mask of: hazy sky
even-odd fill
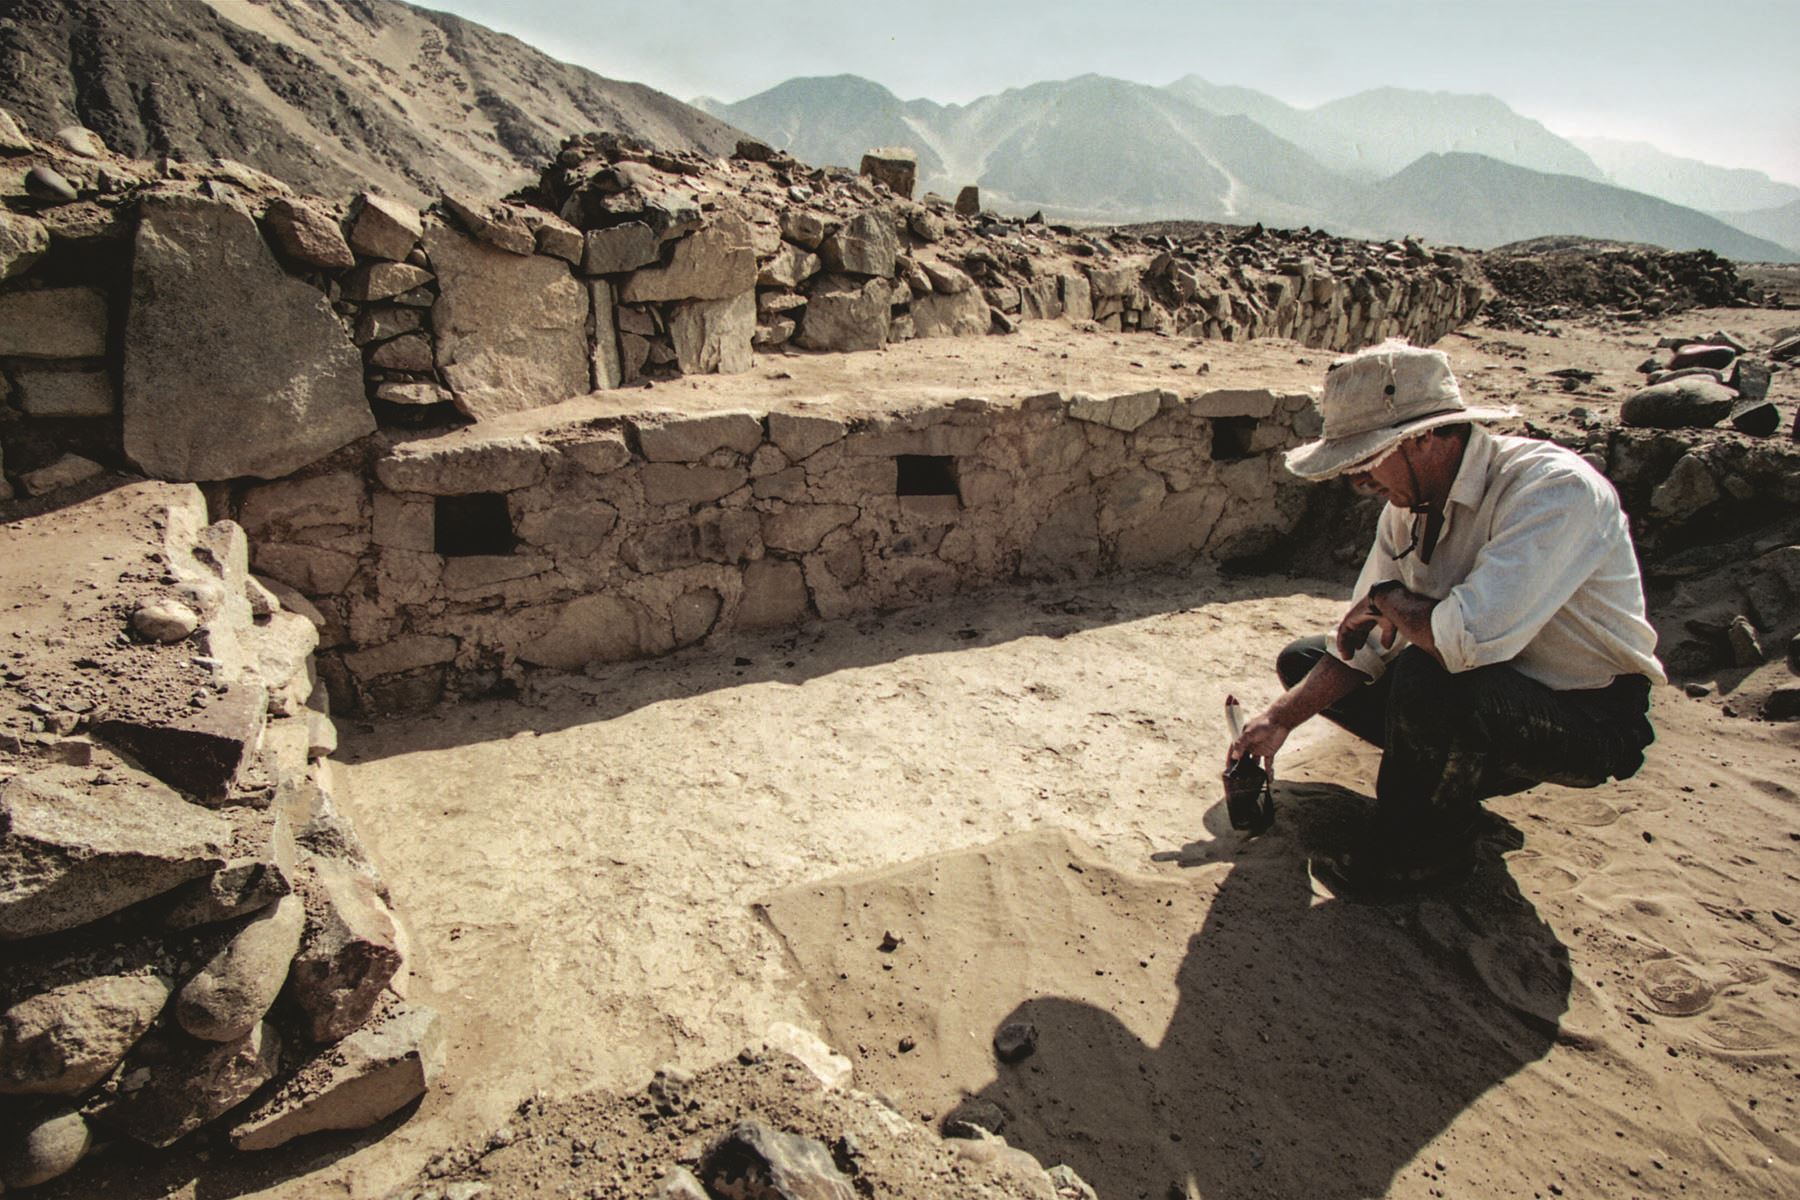
[[[460,14],[610,77],[642,82],[685,100],[703,95],[734,102],[795,76],[849,73],[873,79],[903,97],[958,103],[1010,87],[1093,72],[1159,86],[1191,73],[1216,83],[1248,85],[1303,108],[1379,85],[1492,94],[1559,133],[1648,141],[1671,152],[1726,166],[1752,167],[1800,185],[1800,70],[1792,51],[1800,0],[1296,0],[1116,0],[1067,5],[1048,0],[648,0],[414,0]]]

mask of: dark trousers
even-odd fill
[[[1377,781],[1377,834],[1391,849],[1428,851],[1467,844],[1482,800],[1519,791],[1542,781],[1585,788],[1635,774],[1654,735],[1648,722],[1649,680],[1640,675],[1620,676],[1604,689],[1555,691],[1502,663],[1453,674],[1418,647],[1408,647],[1395,657],[1382,677],[1356,689],[1323,713],[1340,726],[1384,750]],[[1276,665],[1284,686],[1293,687],[1328,652],[1326,635],[1293,641],[1281,654]]]

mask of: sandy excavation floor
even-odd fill
[[[1638,779],[1597,793],[1545,788],[1495,803],[1494,853],[1475,880],[1438,900],[1383,909],[1319,901],[1307,887],[1302,848],[1331,842],[1352,800],[1325,778],[1367,788],[1376,757],[1334,730],[1308,727],[1283,754],[1279,827],[1252,844],[1224,828],[1215,806],[1223,695],[1273,696],[1263,666],[1286,639],[1328,620],[1337,605],[1324,584],[1281,595],[1200,573],[999,592],[924,613],[893,615],[567,680],[530,702],[485,703],[387,726],[349,742],[355,814],[412,922],[423,992],[450,1020],[451,1078],[403,1125],[367,1148],[312,1146],[261,1166],[302,1173],[264,1192],[248,1177],[194,1194],[380,1195],[449,1141],[499,1125],[523,1094],[640,1086],[663,1063],[697,1067],[733,1053],[777,1020],[816,1030],[855,1062],[858,1084],[931,1121],[970,1094],[1000,1103],[1012,1142],[1078,1169],[1104,1196],[1161,1196],[1178,1180],[1204,1196],[1615,1196],[1800,1194],[1796,1053],[1800,1048],[1800,939],[1793,928],[1800,861],[1800,729],[1736,719],[1667,688],[1655,697],[1661,739]],[[1040,1028],[1040,1050],[1024,1068],[997,1068],[988,1043],[997,1025],[1023,1015]]]
[[[817,1033],[855,1063],[855,1082],[929,1124],[971,1096],[999,1105],[1012,1143],[1074,1168],[1105,1197],[1800,1196],[1800,727],[1725,716],[1722,699],[1656,691],[1658,742],[1637,779],[1593,792],[1544,787],[1494,803],[1489,852],[1474,879],[1436,898],[1378,909],[1324,900],[1309,890],[1304,853],[1339,836],[1373,779],[1376,753],[1319,722],[1299,732],[1280,756],[1277,829],[1252,842],[1229,830],[1217,805],[1225,694],[1259,705],[1277,692],[1268,664],[1285,641],[1336,621],[1341,585],[1288,579],[1231,580],[1200,570],[1013,589],[543,681],[527,696],[344,730],[347,808],[380,864],[414,936],[415,992],[446,1016],[450,1077],[412,1113],[352,1142],[312,1141],[245,1161],[227,1153],[75,1177],[123,1196],[382,1197],[447,1145],[494,1129],[525,1095],[641,1087],[660,1065],[702,1068],[786,1022]],[[1509,398],[1542,415],[1624,394],[1646,338],[1537,338],[1474,330],[1445,339],[1475,398]],[[1023,1018],[1039,1028],[1039,1051],[1021,1066],[999,1066],[989,1044],[998,1025]],[[1566,396],[1542,372],[1574,362],[1605,365],[1588,396]],[[1747,325],[1740,312],[1684,316],[1680,330]],[[1231,352],[1146,343],[1192,362]],[[1787,676],[1778,660],[1740,687]]]

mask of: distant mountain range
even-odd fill
[[[1388,237],[1411,233],[1479,249],[1538,235],[1565,234],[1653,243],[1672,249],[1706,248],[1736,259],[1778,261],[1800,260],[1795,214],[1776,207],[1800,193],[1757,172],[1734,171],[1618,143],[1574,143],[1490,96],[1380,88],[1304,110],[1250,88],[1219,86],[1192,75],[1160,88],[1094,75],[1012,89],[959,106],[901,99],[869,79],[847,75],[794,79],[735,104],[699,99],[695,105],[808,162],[853,165],[876,146],[911,146],[919,156],[921,188],[951,195],[968,182],[980,186],[985,204],[1002,212],[1040,210],[1059,219],[1116,222],[1186,219],[1318,226],[1348,236]]]
[[[1492,97],[1380,88],[1304,110],[1251,88],[1219,86],[1193,75],[1160,88],[1094,75],[1016,88],[960,105],[899,99],[879,84],[853,76],[795,79],[738,103],[682,102],[638,84],[609,80],[467,20],[388,0],[0,0],[0,103],[40,138],[80,123],[129,156],[239,159],[305,190],[340,195],[371,185],[418,204],[450,187],[494,196],[534,179],[566,135],[608,128],[669,148],[728,154],[746,131],[811,163],[856,165],[869,148],[910,145],[919,155],[922,187],[948,195],[976,182],[990,208],[1108,224],[1171,218],[1317,227],[1362,238],[1417,234],[1480,248],[1529,236],[1564,234],[1648,242],[1754,260],[1800,259],[1800,188],[1626,143],[1565,140]]]

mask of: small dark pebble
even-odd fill
[[[1031,1056],[1037,1048],[1038,1030],[1029,1022],[1013,1022],[1001,1026],[994,1036],[993,1043],[997,1055],[1003,1063],[1017,1063]]]

